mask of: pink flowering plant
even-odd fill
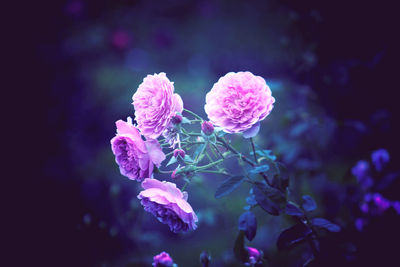
[[[312,253],[309,262],[318,256],[319,249],[318,236],[327,232],[340,232],[339,226],[323,218],[310,218],[317,205],[309,195],[304,195],[298,201],[289,190],[289,171],[276,157],[271,151],[258,147],[254,140],[263,124],[268,125],[268,117],[273,109],[275,100],[265,79],[250,72],[230,72],[218,80],[206,96],[204,110],[208,117],[207,119],[185,108],[182,99],[175,91],[174,84],[162,73],[147,76],[132,97],[135,111],[135,124],[129,117],[127,122],[120,120],[116,121],[117,133],[111,141],[111,146],[122,175],[141,183],[143,189],[137,197],[146,212],[151,214],[160,222],[167,225],[172,232],[179,233],[196,230],[198,219],[195,206],[191,207],[190,198],[185,189],[193,184],[192,179],[197,174],[206,173],[227,177],[215,190],[215,199],[227,196],[244,183],[250,184],[251,189],[246,200],[245,212],[238,218],[238,234],[232,250],[237,259],[247,266],[263,266],[265,262],[262,251],[245,244],[253,240],[257,232],[257,219],[253,209],[260,208],[271,216],[285,215],[291,217],[296,224],[280,233],[277,243],[278,249],[289,249],[305,241]],[[233,134],[243,138],[243,142],[248,144],[251,152],[247,154],[235,148],[231,140]],[[153,266],[172,266],[172,260],[167,253],[154,257]],[[203,266],[208,266],[211,258],[203,252],[200,261]],[[238,167],[233,170],[226,168],[228,161],[235,160]],[[169,174],[171,181],[162,181],[156,176],[160,174]],[[177,180],[183,180],[184,184],[180,189],[176,184]]]

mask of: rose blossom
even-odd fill
[[[142,182],[142,186],[145,190],[141,191],[137,197],[139,198],[145,210],[153,214],[161,222],[168,225],[171,231],[177,233],[182,231],[185,232],[189,230],[193,230],[197,228],[196,223],[198,219],[191,206],[187,201],[188,196],[186,192],[182,193],[176,186],[174,183],[147,178]]]
[[[119,165],[121,174],[133,180],[141,181],[145,178],[151,177],[153,170],[155,164],[158,168],[165,157],[157,140],[151,140],[143,141],[137,129],[133,126],[131,118],[128,118],[127,122],[120,120],[116,121],[117,133],[115,137],[111,139],[111,147],[116,159],[117,164]]]
[[[270,89],[262,77],[253,75],[251,72],[239,72],[237,73],[231,72],[223,76],[214,85],[210,92],[207,93],[206,98],[205,112],[207,113],[209,119],[214,125],[222,127],[226,133],[234,133],[243,132],[251,128],[266,117],[271,112],[275,99],[272,97]]]
[[[132,97],[135,110],[135,118],[137,122],[137,126],[143,136],[144,135],[146,138],[157,139],[165,129],[170,126],[171,119],[175,114],[176,112],[181,113],[183,110],[183,103],[181,98],[178,94],[174,94],[174,87],[172,82],[170,82],[165,73],[161,72],[162,73],[151,75],[147,75],[139,86],[136,92]]]

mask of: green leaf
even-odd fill
[[[331,232],[338,232],[341,230],[340,226],[337,225],[331,222],[330,221],[323,218],[313,218],[311,221],[312,225],[322,228],[323,228]]]
[[[257,222],[256,217],[253,212],[249,211],[247,211],[242,214],[239,219],[239,230],[244,231],[247,239],[250,241],[252,241],[256,235],[257,227]]]
[[[274,216],[278,216],[280,213],[280,209],[279,205],[278,205],[272,201],[263,193],[261,189],[260,190],[257,186],[253,186],[253,192],[255,196],[255,199],[262,209],[263,209],[268,213]]]
[[[244,241],[245,233],[244,231],[239,231],[239,233],[235,241],[233,251],[236,258],[243,263],[248,261],[249,255],[247,250],[244,245]]]
[[[176,161],[177,163],[177,159],[172,155],[169,161],[166,166],[168,166],[175,163]]]
[[[289,249],[299,244],[304,241],[305,241],[306,237],[312,232],[310,228],[303,223],[299,223],[283,231],[282,232],[279,236],[277,242],[277,246],[279,250]]]
[[[268,184],[261,182],[255,182],[254,185],[267,197],[272,201],[278,205],[280,206],[285,204],[286,202],[286,198],[284,194],[285,193],[283,193],[277,189],[268,185]]]
[[[303,198],[302,208],[303,207],[305,211],[311,211],[315,210],[317,206],[316,203],[312,197],[308,195],[305,195],[301,198]]]
[[[194,162],[192,158],[188,155],[185,155],[184,160],[185,161],[191,163],[193,163]]]
[[[276,162],[276,166],[279,170],[279,180],[278,187],[283,191],[287,190],[286,189],[289,185],[289,172],[285,166],[281,163],[280,162]]]
[[[184,117],[182,117],[182,122],[180,123],[185,124],[190,124],[191,122],[188,118]]]
[[[220,198],[226,195],[227,195],[236,189],[243,181],[245,177],[243,176],[232,176],[224,181],[217,189],[215,194],[215,198]]]
[[[272,154],[272,151],[270,150],[256,150],[256,153],[261,157],[265,157],[267,159],[271,159],[269,160],[275,161],[276,160],[276,156]],[[250,152],[250,154],[253,154],[253,152]]]
[[[270,167],[268,166],[270,165],[259,165],[261,166],[257,166],[253,168],[249,171],[249,173],[254,174],[262,173],[268,171]]]
[[[297,204],[296,204],[292,202],[288,202],[286,205],[285,213],[288,215],[293,216],[303,216],[304,214],[304,213]]]

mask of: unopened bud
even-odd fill
[[[201,129],[203,133],[207,136],[208,136],[212,135],[214,131],[214,127],[211,122],[205,121],[204,121],[201,126]]]
[[[183,118],[181,118],[183,117],[177,114],[176,114],[171,118],[171,122],[174,124],[179,124],[181,123]]]
[[[182,159],[183,158],[185,157],[185,151],[181,149],[175,149],[173,153],[173,155],[176,159],[179,155]]]
[[[171,175],[171,178],[174,179],[178,179],[182,176],[180,174],[176,174],[177,170],[177,169],[173,171]]]

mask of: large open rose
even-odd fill
[[[137,123],[137,126],[143,136],[144,135],[146,138],[157,139],[165,129],[170,126],[171,119],[175,114],[177,112],[181,113],[183,110],[183,102],[181,98],[178,94],[174,94],[174,87],[172,82],[167,78],[165,73],[158,73],[160,74],[148,75],[139,86],[136,92],[132,97],[135,110],[135,119]]]
[[[117,132],[116,136],[111,139],[111,145],[117,164],[119,165],[121,174],[133,180],[141,181],[145,178],[148,178],[152,176],[154,165],[158,167],[165,158],[165,156],[157,140],[151,140],[143,141],[139,132],[133,125],[131,120],[129,117],[127,122],[120,120],[116,121]]]
[[[198,219],[195,213],[190,205],[187,201],[188,193],[183,193],[178,189],[174,183],[163,181],[164,182],[154,179],[146,179],[142,182],[142,186],[145,190],[141,191],[138,196],[145,210],[151,213],[161,222],[168,225],[171,231],[178,233],[196,229],[196,223]]]
[[[262,77],[253,75],[251,72],[229,72],[215,83],[211,91],[207,93],[206,98],[205,112],[207,113],[209,119],[214,125],[222,127],[227,133],[234,133],[243,132],[251,128],[266,117],[272,110],[275,99],[272,97],[270,89]]]

